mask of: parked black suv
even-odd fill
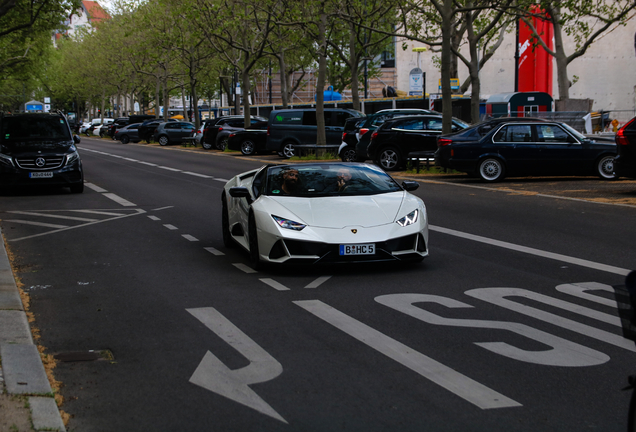
[[[203,129],[204,130],[201,142],[203,148],[208,150],[214,148],[224,150],[225,146],[227,143],[227,136],[224,137],[224,142],[220,142],[217,138],[220,131],[227,127],[232,129],[234,131],[240,130],[244,128],[244,115],[232,115],[230,116],[224,116],[214,119],[206,120]],[[253,125],[259,122],[266,121],[268,120],[266,118],[258,116],[251,116],[251,124]]]
[[[367,149],[369,145],[372,133],[381,125],[386,121],[398,117],[410,115],[424,115],[428,114],[441,115],[440,113],[434,111],[423,109],[385,109],[367,116],[365,122],[361,124],[356,132],[357,140],[355,146],[355,159],[352,159],[353,155],[351,151],[345,154],[349,156],[349,161],[357,161],[361,162],[370,159]],[[340,155],[342,156],[346,149],[341,149]]]
[[[62,114],[36,113],[22,113],[10,115],[0,115],[0,186],[6,187],[21,186],[38,186],[51,185],[69,187],[72,193],[82,193],[84,188],[82,164],[76,146],[81,141],[78,135],[73,136],[66,118]]]
[[[387,171],[394,170],[404,167],[410,153],[417,152],[426,152],[431,158],[437,149],[437,138],[442,134],[442,115],[424,115],[422,116],[412,116],[400,117],[385,122],[371,133],[368,155],[373,161]],[[469,126],[458,119],[452,119],[452,131],[459,131]]]
[[[636,178],[636,118],[634,118],[617,131],[615,138],[617,146],[617,155],[614,162],[614,166],[616,177],[620,176]]]

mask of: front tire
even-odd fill
[[[351,146],[346,146],[342,151],[340,155],[343,162],[356,162],[357,160],[355,148]]]
[[[249,244],[249,254],[252,268],[255,270],[259,270],[262,266],[258,244],[257,229],[255,219],[253,212],[251,212],[249,216],[248,238]]]
[[[614,164],[615,156],[605,155],[607,156],[602,157],[597,161],[596,168],[597,173],[602,179],[609,180],[613,180],[619,178],[614,172]]]
[[[121,136],[120,140],[122,144],[126,144],[130,142],[130,140],[128,136],[126,135],[122,135],[124,136]]]
[[[287,143],[284,143],[281,149],[281,152],[279,152],[279,156],[282,152],[282,157],[286,158],[290,158],[294,156],[295,156],[295,147],[294,143],[290,142],[285,142]]]
[[[76,194],[84,193],[83,192],[84,188],[84,184],[83,181],[80,183],[71,185],[70,188],[71,193]]]
[[[224,137],[217,141],[217,145],[216,146],[218,150],[223,151],[225,150],[227,146],[228,138],[226,137]]]
[[[256,152],[256,146],[255,144],[252,140],[249,139],[245,140],[241,143],[241,152],[242,154],[247,156],[254,155]]]
[[[230,231],[229,220],[229,215],[227,205],[226,195],[222,194],[222,235],[224,246],[227,248],[232,248],[234,244]]]
[[[167,146],[169,144],[169,140],[167,136],[163,135],[159,137],[159,144],[162,146]]]
[[[398,149],[394,147],[390,146],[381,150],[379,154],[379,165],[386,171],[393,171],[399,169],[403,164],[403,159]]]
[[[478,174],[480,178],[484,181],[489,182],[496,182],[500,181],[504,178],[505,174],[505,168],[501,160],[494,158],[486,158],[479,163]]]

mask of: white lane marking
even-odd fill
[[[227,183],[229,180],[221,178],[213,178],[213,180],[222,182]]]
[[[157,167],[157,164],[141,161],[138,162],[138,163],[149,166],[153,167]]]
[[[157,166],[158,168],[175,172],[182,172],[182,170],[170,167],[164,166]]]
[[[268,278],[261,278],[260,281],[279,291],[283,291],[290,290],[289,288],[278,282],[272,279]]]
[[[187,234],[183,234],[182,237],[192,242],[198,242],[199,240],[195,237],[191,235]]]
[[[119,219],[135,216],[146,213],[146,211],[141,209],[131,209],[129,214],[119,215],[115,217],[94,222],[90,222],[84,224],[57,229],[43,233],[32,235],[10,240],[12,242],[14,242],[33,238],[52,234],[60,232],[84,227],[101,223],[113,221]]]
[[[186,310],[242,355],[249,361],[250,365],[237,369],[230,369],[215,355],[208,351],[189,380],[190,382],[285,423],[288,422],[248,386],[252,384],[262,383],[272,380],[280,375],[283,371],[282,365],[266,351],[215,309],[211,307]]]
[[[482,288],[465,291],[466,295],[539,320],[558,326],[583,335],[636,353],[636,347],[633,341],[626,339],[622,336],[598,329],[548,312],[509,300],[504,297],[516,297],[524,299],[528,299],[603,322],[621,327],[621,322],[618,317],[600,312],[527,290],[516,288]]]
[[[160,219],[159,217],[152,215],[148,215],[148,218],[154,221],[159,221]]]
[[[67,211],[82,213],[96,214],[112,216],[121,216],[121,214],[112,212],[93,210],[69,210]]]
[[[294,303],[340,330],[397,362],[403,365],[440,386],[482,409],[505,408],[522,406],[519,403],[430,358],[362,323],[318,300],[311,300],[307,301],[294,301]]]
[[[612,266],[604,264],[550,252],[496,240],[484,237],[437,226],[428,225],[430,230],[467,239],[474,241],[488,244],[520,252],[577,265],[598,270],[625,276],[632,270]]]
[[[583,283],[575,283],[558,285],[555,289],[560,292],[571,295],[573,296],[617,309],[618,307],[616,300],[605,298],[590,294],[585,293],[585,291],[592,290],[597,290],[615,293],[612,286],[595,282],[585,282]]]
[[[213,255],[220,256],[225,255],[224,253],[214,248],[210,247],[205,247],[204,249],[209,252],[213,254]]]
[[[136,206],[137,205],[133,203],[122,198],[115,194],[111,193],[105,193],[102,195],[114,201],[123,206],[128,207]]]
[[[172,208],[175,206],[166,206],[164,207],[158,208],[151,210],[154,211],[159,211]]]
[[[479,189],[497,192],[512,193],[520,195],[526,195],[527,191],[518,191],[510,189],[502,189],[484,186],[471,185],[437,180],[425,180],[417,179],[417,181],[424,183],[441,184],[460,187]],[[536,193],[531,196],[534,196],[548,198],[581,202],[592,204],[611,205],[629,207],[636,207],[635,205],[629,204],[594,201],[578,198],[567,197],[543,194]]]
[[[184,171],[183,174],[191,175],[194,176],[204,178],[212,178],[214,177],[202,174],[186,171]]]
[[[44,213],[33,212],[25,211],[9,211],[8,213],[27,215],[37,216],[44,217],[62,219],[79,221],[88,222],[93,222],[98,220],[96,219],[83,218],[68,216],[60,215]]]
[[[325,282],[333,276],[324,276],[318,278],[314,281],[306,286],[305,288],[316,288]]]
[[[38,222],[23,220],[17,220],[7,219],[4,221],[9,222],[13,222],[22,224],[38,226],[52,228],[60,229],[64,228],[68,228],[68,226],[64,225],[51,224],[47,223]]]
[[[242,263],[233,263],[232,265],[236,267],[238,269],[246,273],[257,273],[257,271],[246,265]]]
[[[128,161],[135,162],[139,162],[138,160],[130,158],[124,157],[123,159]]]
[[[178,228],[173,225],[169,224],[164,224],[163,226],[170,230],[178,230]]]
[[[95,191],[99,193],[106,192],[106,190],[100,187],[88,182],[85,182],[84,185],[90,189]]]

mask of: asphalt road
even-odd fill
[[[68,431],[200,431],[241,431],[536,431],[625,430],[629,393],[620,391],[636,368],[635,344],[622,338],[613,293],[629,269],[636,267],[634,181],[602,182],[595,179],[513,179],[492,187],[463,176],[426,177],[415,194],[425,199],[430,217],[430,257],[421,264],[408,266],[381,265],[251,271],[245,252],[223,247],[220,226],[220,192],[227,178],[262,164],[262,160],[180,148],[131,145],[83,137],[80,147],[88,188],[79,196],[64,190],[0,195],[0,226],[32,307],[45,351],[70,361],[60,361],[54,372],[65,400],[62,409],[71,415]],[[101,353],[97,361],[79,361],[90,351]]]

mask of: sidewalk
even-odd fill
[[[0,427],[4,421],[9,422],[4,430],[23,430],[19,425],[29,424],[35,431],[66,431],[56,403],[37,347],[33,342],[30,328],[16,284],[4,244],[4,237],[0,243],[0,398]],[[24,417],[29,417],[29,411],[21,408],[23,404],[11,403],[11,396],[25,396],[30,412],[30,419]]]

